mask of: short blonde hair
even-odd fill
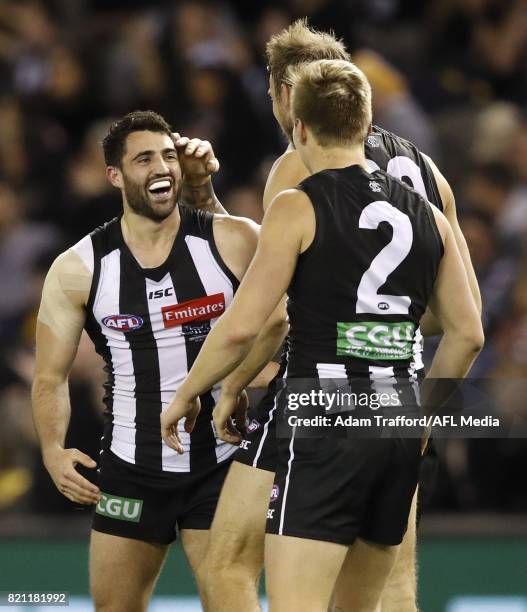
[[[371,87],[364,73],[351,62],[342,60],[322,60],[308,63],[289,69],[286,77],[292,86],[292,109],[293,119],[300,118],[314,134],[319,144],[323,146],[353,144],[363,142],[367,136],[372,120]]]
[[[286,81],[286,73],[289,68],[304,63],[324,59],[336,59],[349,60],[349,56],[342,41],[336,38],[332,33],[320,32],[308,26],[306,18],[296,21],[287,28],[271,37],[266,46],[266,56],[269,70],[276,88],[276,93],[280,97],[280,85]]]

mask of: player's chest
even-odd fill
[[[192,278],[179,275],[177,282],[169,272],[160,281],[142,276],[130,276],[121,278],[118,288],[111,280],[100,282],[93,310],[93,314],[103,334],[109,339],[130,339],[132,336],[138,340],[153,336],[159,341],[181,338],[195,340],[204,339],[217,319],[223,314],[233,298],[233,287],[223,275],[209,272],[206,278],[200,278],[200,283],[192,282]]]

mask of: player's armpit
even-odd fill
[[[265,186],[263,198],[263,206],[264,212],[266,212],[274,198],[282,191],[295,188],[298,184],[310,175],[309,172],[304,165],[298,152],[292,148],[288,148],[275,162],[272,167]]]
[[[450,225],[456,243],[463,262],[472,295],[479,313],[481,314],[482,305],[481,296],[477,279],[473,266],[467,244],[460,227],[457,217],[455,198],[451,188],[447,180],[439,170],[431,158],[425,155],[424,156],[429,165],[435,177],[443,205],[444,214]]]

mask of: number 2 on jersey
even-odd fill
[[[379,252],[363,275],[357,289],[357,296],[356,313],[393,314],[408,314],[412,299],[408,296],[383,295],[378,293],[379,288],[386,283],[388,276],[401,264],[408,254],[411,248],[413,240],[413,230],[409,217],[386,201],[374,201],[364,208],[359,219],[359,228],[376,230],[381,222],[387,222],[393,227],[393,233],[392,240]]]

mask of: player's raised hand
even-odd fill
[[[98,466],[95,461],[87,455],[75,448],[67,449],[57,448],[57,449],[44,455],[44,463],[56,487],[62,494],[73,502],[88,505],[99,503],[101,496],[99,488],[78,473],[75,467],[78,464],[94,469]]]
[[[178,429],[178,424],[181,419],[185,418],[184,428],[187,433],[191,433],[194,429],[195,423],[201,408],[199,396],[189,400],[176,393],[174,398],[168,408],[160,414],[161,428],[161,434],[163,439],[168,446],[180,454],[184,454],[184,450]]]
[[[240,444],[245,428],[247,411],[249,403],[247,395],[245,391],[238,395],[232,395],[222,390],[220,397],[213,411],[213,416],[214,424],[218,437],[224,441],[233,444]]]
[[[211,175],[218,172],[220,165],[215,156],[211,143],[208,141],[195,138],[182,137],[179,133],[174,133],[175,145],[178,151],[179,160],[185,180],[195,184],[204,181]]]

